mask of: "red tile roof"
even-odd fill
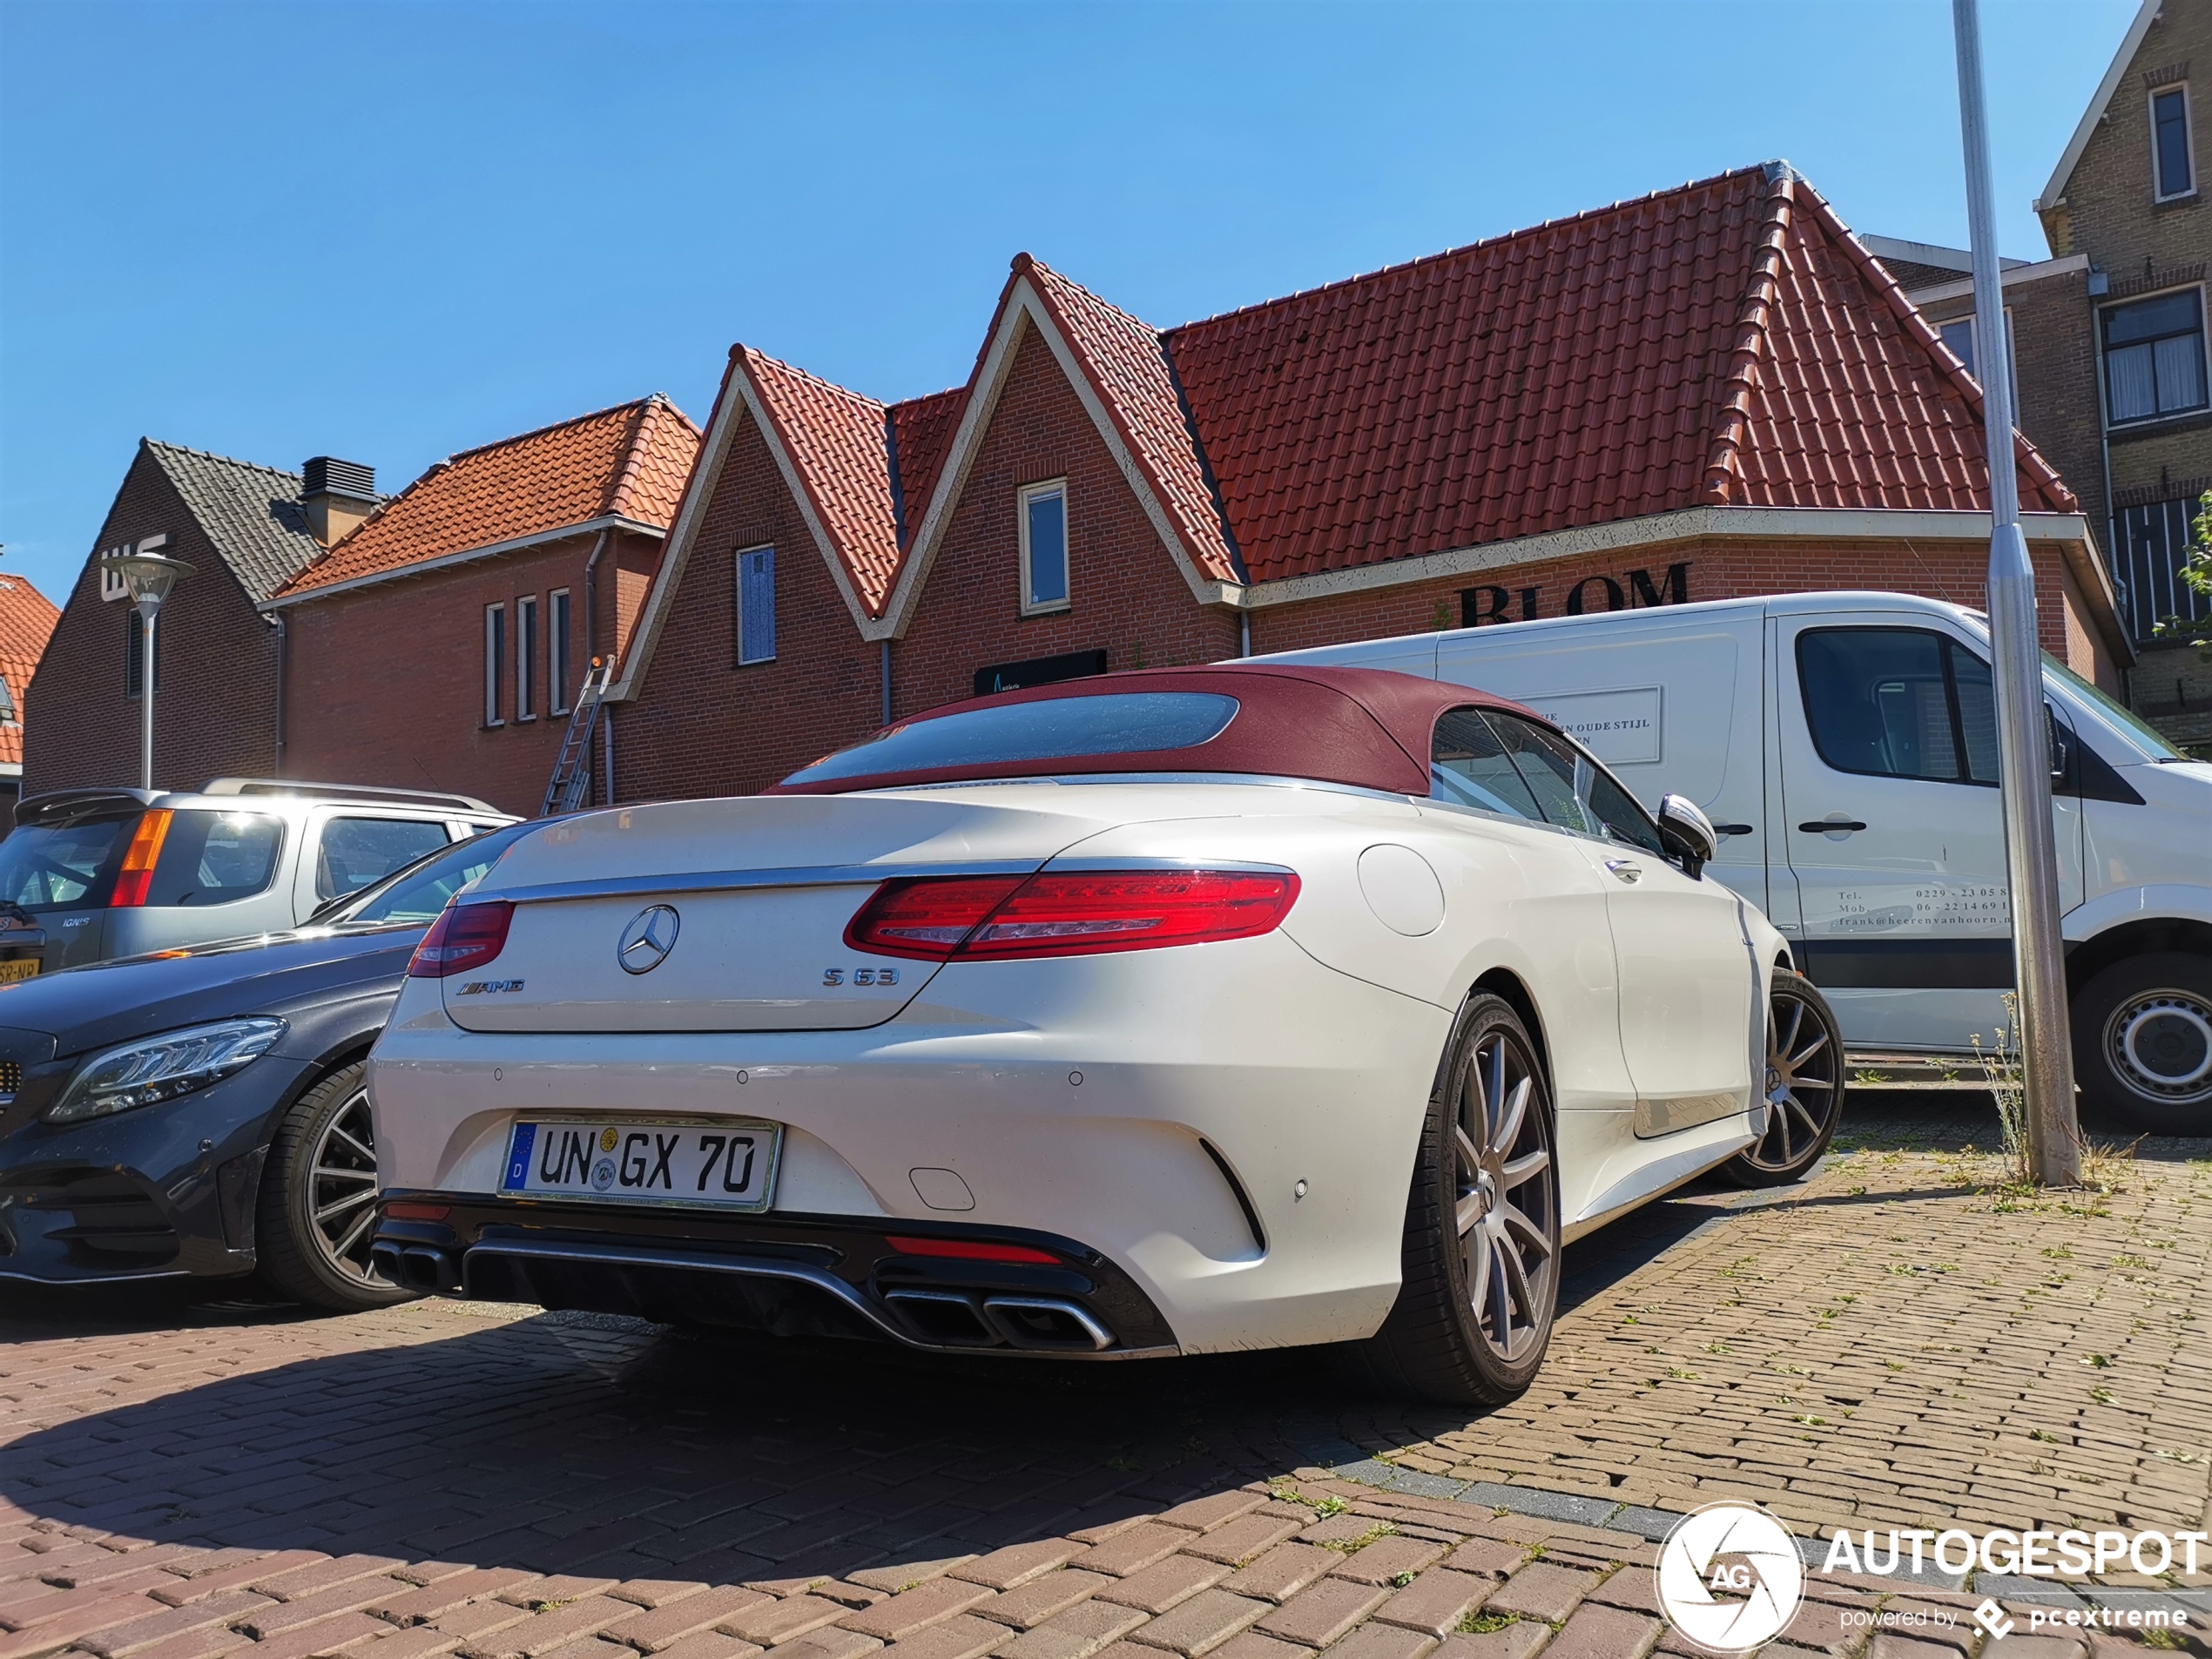
[[[1986,510],[1979,389],[1811,186],[1778,163],[1658,192],[1162,333],[1023,254],[1015,258],[992,334],[1022,280],[1031,286],[1203,577],[1225,583],[1261,583],[1700,506]],[[987,345],[968,386],[886,407],[741,347],[739,357],[870,617],[880,617],[942,475],[953,437],[991,354]],[[2024,510],[2071,513],[2078,504],[2054,469],[2022,438],[2015,455]]]
[[[664,528],[674,517],[697,451],[700,435],[690,420],[658,394],[455,455],[434,466],[278,591],[281,598],[362,578],[395,574],[427,560],[513,541],[611,516]]]
[[[0,725],[0,764],[20,765],[23,761],[24,703],[27,688],[59,616],[58,609],[24,577],[0,574],[0,678],[4,678],[10,705]]]

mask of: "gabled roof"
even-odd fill
[[[60,613],[32,583],[17,574],[0,575],[0,679],[4,679],[9,702],[0,729],[0,765],[20,766],[22,762],[25,693]]]
[[[698,430],[665,397],[657,394],[454,455],[439,462],[285,586],[277,596],[280,602],[345,585],[403,575],[431,561],[490,550],[615,523],[662,530],[675,514],[698,445]]]
[[[839,556],[863,607],[870,616],[879,614],[897,569],[900,543],[889,455],[886,406],[819,379],[741,345],[734,354],[790,462],[803,492]]]
[[[2046,185],[2032,206],[2039,215],[2060,204],[2093,133],[2104,117],[2114,94],[2153,24],[2161,15],[2163,0],[2143,0]]]
[[[300,475],[149,439],[141,439],[141,450],[160,467],[232,573],[253,601],[266,599],[311,562],[320,552],[299,502],[302,482]]]

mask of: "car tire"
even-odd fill
[[[2177,951],[2149,953],[2118,961],[2094,975],[2074,1000],[2072,1019],[2077,1082],[2092,1103],[2139,1132],[2177,1136],[2212,1136],[2212,958]]]
[[[414,1293],[374,1278],[367,1253],[377,1194],[374,1137],[365,1085],[366,1066],[357,1062],[334,1071],[309,1089],[286,1111],[273,1137],[259,1194],[256,1229],[258,1270],[266,1285],[292,1300],[337,1312],[360,1312],[414,1299]]]
[[[1768,1004],[1766,1058],[1763,1089],[1769,1109],[1768,1124],[1759,1139],[1721,1168],[1723,1177],[1745,1187],[1782,1185],[1802,1180],[1825,1153],[1841,1118],[1845,1083],[1842,1039],[1834,1013],[1811,980],[1779,966],[1772,973]]]
[[[1556,1306],[1561,1258],[1559,1184],[1552,1101],[1534,1045],[1512,1007],[1494,995],[1477,994],[1463,1007],[1424,1122],[1406,1214],[1400,1292],[1382,1328],[1366,1345],[1369,1364],[1385,1383],[1400,1393],[1460,1406],[1503,1405],[1527,1389],[1543,1362]]]

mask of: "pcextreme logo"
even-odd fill
[[[1788,1625],[1802,1600],[1804,1572],[1795,1539],[1784,1524],[1762,1507],[1736,1503],[1716,1503],[1692,1512],[1676,1525],[1661,1544],[1656,1574],[1657,1600],[1677,1632],[1698,1647],[1722,1656],[1747,1653],[1770,1641]]]

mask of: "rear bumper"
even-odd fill
[[[947,968],[900,1016],[868,1030],[767,1033],[488,1034],[460,1031],[412,981],[370,1062],[384,1187],[471,1204],[498,1197],[511,1124],[542,1113],[761,1118],[786,1126],[772,1221],[815,1218],[907,1234],[925,1224],[1069,1241],[1125,1278],[1163,1324],[1159,1345],[1192,1352],[1343,1341],[1372,1333],[1396,1298],[1411,1163],[1451,1013],[1326,969],[1280,934],[1189,950]],[[619,1243],[651,1232],[664,1248],[711,1240],[735,1220],[701,1211],[617,1209]],[[582,1215],[583,1204],[542,1200],[550,1215]],[[533,1283],[556,1270],[533,1261]],[[1118,1343],[1136,1340],[1107,1318]]]
[[[800,1335],[870,1338],[922,1349],[1096,1359],[1150,1358],[1178,1352],[1167,1325],[1143,1291],[1104,1254],[1056,1235],[921,1223],[895,1223],[896,1238],[1021,1245],[1059,1258],[1055,1266],[915,1256],[894,1240],[894,1228],[828,1216],[673,1217],[617,1206],[565,1204],[429,1192],[388,1192],[385,1199],[447,1207],[444,1221],[381,1217],[372,1249],[386,1277],[416,1289]]]

